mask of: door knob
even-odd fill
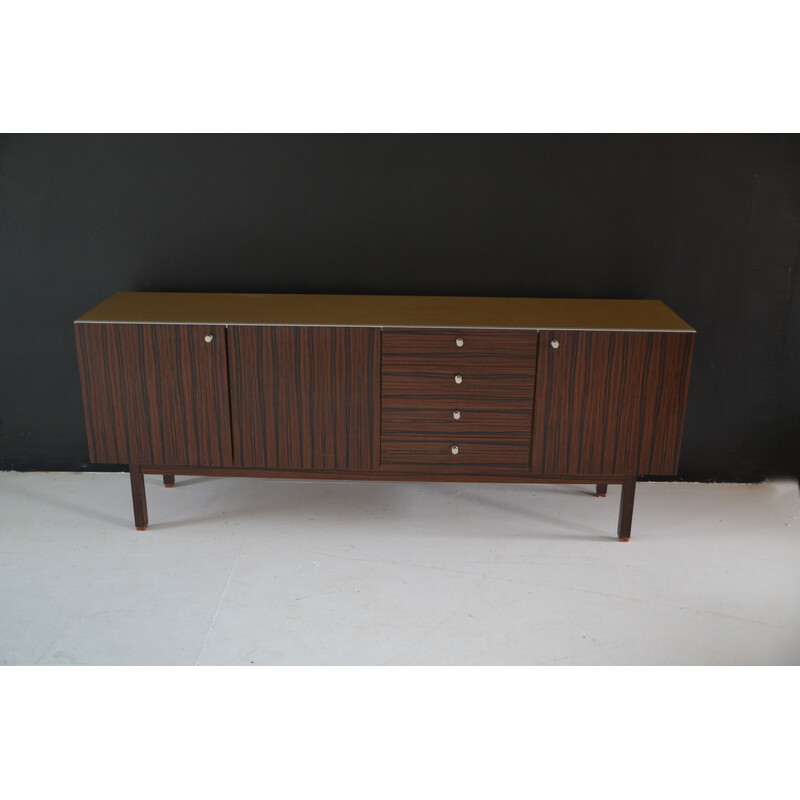
[[[454,410],[452,414],[452,415],[455,420],[459,420],[461,417],[461,412],[458,410]]]
[[[461,384],[463,380],[462,376],[458,374],[454,376],[454,379],[456,384]]]
[[[459,450],[458,446],[457,445],[453,445],[452,447],[451,445],[451,453],[455,455],[458,454]]]
[[[463,338],[458,337],[460,338],[456,338],[455,342],[457,347],[463,347],[464,343],[464,342]]]
[[[559,344],[558,340],[552,340],[551,343],[551,347],[554,349],[558,349],[559,345]]]
[[[209,343],[213,340],[213,336],[212,334],[208,334],[204,337],[205,341],[205,342]]]

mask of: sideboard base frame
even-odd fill
[[[422,477],[418,472],[408,473],[399,471],[337,472],[328,470],[308,471],[273,470],[169,465],[137,465],[131,464],[130,475],[135,526],[140,531],[146,531],[148,524],[144,475],[162,475],[165,488],[175,488],[175,475],[215,477],[245,477],[283,479],[381,480],[385,481],[416,482],[550,484],[595,484],[595,493],[598,498],[606,498],[608,485],[622,485],[617,534],[618,541],[625,542],[630,540],[634,499],[637,476],[533,476],[513,474],[488,476],[479,474],[431,472]]]

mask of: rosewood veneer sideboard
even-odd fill
[[[659,301],[507,298],[117,292],[74,323],[90,455],[92,462],[129,465],[136,528],[144,531],[148,523],[143,474],[163,474],[165,487],[174,485],[175,475],[196,475],[437,481],[591,483],[603,497],[609,484],[622,484],[617,536],[629,540],[637,477],[676,474],[695,331]]]

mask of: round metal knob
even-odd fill
[[[208,334],[204,337],[205,341],[205,342],[210,343],[213,339],[213,335],[209,334]]]
[[[451,449],[451,453],[455,455],[458,454],[459,450],[458,446],[457,445],[453,445],[450,449]]]
[[[461,417],[461,412],[458,410],[454,410],[452,414],[452,415],[455,420],[459,420]]]
[[[463,338],[458,337],[460,338],[456,338],[455,342],[457,347],[463,347],[464,343],[464,342]]]
[[[554,349],[558,349],[559,345],[559,344],[558,340],[552,340],[551,343],[551,347]]]
[[[454,380],[456,384],[461,384],[463,380],[462,376],[458,374],[456,376],[455,374]]]

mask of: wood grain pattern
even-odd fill
[[[504,403],[486,400],[461,402],[461,398],[433,398],[424,405],[420,405],[406,397],[398,397],[384,407],[382,413],[382,430],[384,435],[392,437],[406,435],[417,438],[426,434],[445,434],[450,437],[455,436],[530,439],[532,401],[524,402]],[[460,419],[454,419],[453,411],[458,411]]]
[[[532,456],[532,471],[541,475],[560,474],[655,475],[676,473],[682,431],[694,334],[631,333],[544,331],[540,335]],[[559,341],[558,350],[551,347],[551,341]]]
[[[529,443],[527,439],[497,439],[433,436],[417,439],[407,436],[400,438],[382,437],[381,462],[383,468],[420,466],[425,465],[454,470],[477,467],[489,470],[500,467],[505,468],[510,467],[523,468],[527,466],[529,455]],[[452,445],[457,445],[458,453],[454,455],[451,451]]]
[[[527,466],[538,339],[534,331],[440,330],[384,330],[382,368],[382,426],[381,463],[383,468],[409,467],[415,464],[451,468]],[[450,453],[450,446],[457,442],[460,449],[457,458]],[[455,383],[456,374],[462,378],[462,383]],[[458,420],[452,415],[458,410]]]
[[[96,462],[119,463],[186,463],[223,466],[232,464],[225,341],[225,328],[221,326],[76,324],[76,335],[91,459]],[[213,336],[211,343],[204,340],[207,335]]]
[[[406,331],[384,331],[382,338],[382,406],[384,410],[418,408],[422,405],[433,408],[458,407],[467,403],[487,411],[493,408],[515,411],[531,411],[536,363],[537,334],[529,331],[429,331],[410,330]],[[463,337],[464,347],[457,347],[455,340]],[[461,376],[462,382],[456,384],[455,375]]]
[[[485,366],[468,369],[453,367],[440,370],[429,370],[419,369],[415,372],[396,373],[384,370],[382,374],[382,395],[384,408],[410,408],[424,405],[457,407],[469,402],[483,408],[504,407],[510,410],[531,409],[534,391],[534,374],[509,374],[493,370],[491,364]],[[463,378],[459,385],[454,381],[457,374]]]
[[[408,330],[383,330],[383,366],[388,372],[416,371],[421,367],[426,370],[460,366],[466,368],[489,365],[496,371],[517,374],[531,373],[535,367],[538,339],[536,331],[510,331],[451,329],[412,329]]]
[[[282,327],[235,326],[228,330],[232,422],[235,462],[239,466],[308,469],[369,469],[375,465],[375,429],[378,424],[377,412],[379,375],[378,331],[365,328]]]
[[[119,342],[113,334],[114,327],[109,325],[87,325],[75,323],[75,332],[79,370],[90,459],[94,463],[126,464],[130,462],[125,407],[125,393]]]

